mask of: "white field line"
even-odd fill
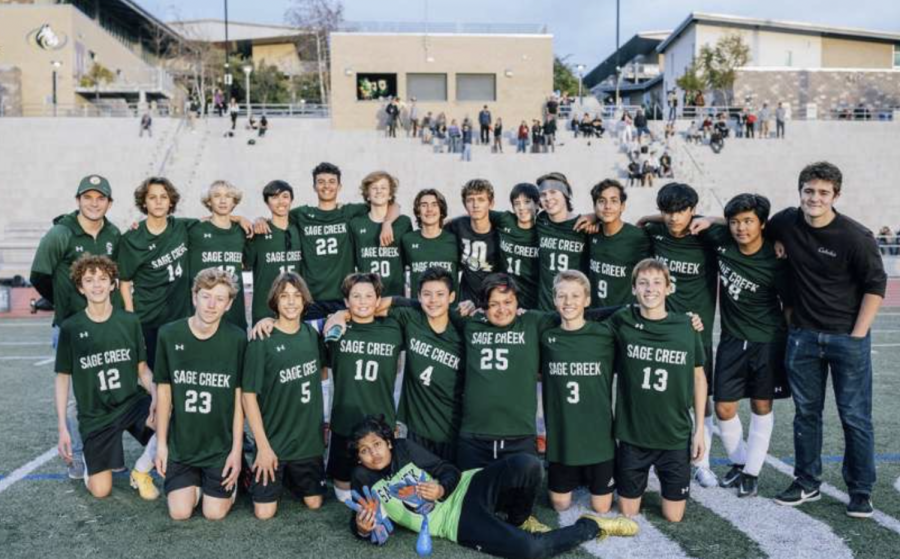
[[[52,356],[35,355],[30,356],[0,356],[0,361],[30,360],[39,359],[43,360],[44,359],[50,359]]]
[[[0,327],[11,328],[34,327],[49,327],[53,324],[50,322],[34,322],[30,321],[14,322],[10,322],[0,321]]]
[[[853,559],[852,552],[827,524],[810,516],[795,508],[780,506],[770,499],[758,498],[738,498],[734,489],[711,488],[705,489],[693,483],[690,497],[729,522],[757,543],[763,552],[770,557],[791,557],[795,559],[820,559],[823,549],[827,549],[829,559]]]
[[[0,493],[4,492],[8,488],[25,477],[30,473],[59,454],[56,447],[52,447],[42,454],[14,471],[0,481]]]
[[[900,534],[900,521],[877,510],[876,510],[873,517],[873,520],[884,527],[896,533]],[[823,482],[820,487],[821,492],[845,504],[849,503],[849,495],[829,484]],[[770,455],[766,459],[766,463],[781,472],[789,476],[793,477],[794,470],[792,466]]]
[[[689,559],[689,557],[679,545],[671,540],[645,519],[642,514],[634,518],[641,528],[638,535],[632,538],[618,537],[610,537],[601,542],[592,541],[586,543],[581,546],[595,556],[605,559]],[[560,513],[560,525],[567,526],[575,523],[581,515],[590,511],[589,497],[584,490],[575,493],[572,507],[566,511]],[[615,516],[614,512],[606,516]]]
[[[50,346],[51,344],[47,341],[15,341],[13,342],[0,342],[0,346],[10,346],[14,347],[23,346]]]
[[[900,478],[899,477],[896,481],[895,480],[894,487],[899,493],[900,491]]]
[[[33,362],[33,366],[41,366],[56,362],[55,361],[55,357],[49,357],[44,359],[43,359],[34,363]]]
[[[900,343],[883,343],[881,344],[871,344],[871,347],[900,347]]]

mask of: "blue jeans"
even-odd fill
[[[527,141],[528,140],[522,139],[517,139],[517,153],[526,153]]]
[[[822,469],[823,413],[829,369],[831,372],[835,398],[844,433],[845,443],[842,474],[849,493],[870,495],[876,479],[874,456],[874,432],[872,420],[872,388],[871,333],[862,339],[852,338],[848,335],[823,333],[805,329],[791,328],[786,352],[785,363],[796,409],[794,418],[795,478],[807,490],[817,489],[821,483]]]
[[[461,160],[466,161],[471,161],[471,155],[472,145],[469,143],[464,143],[463,146]]]

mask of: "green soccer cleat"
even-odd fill
[[[596,540],[601,541],[610,536],[623,537],[633,537],[639,533],[639,525],[633,520],[624,516],[620,516],[612,518],[602,517],[588,513],[583,515],[579,518],[589,520],[595,522],[601,530]]]

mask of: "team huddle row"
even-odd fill
[[[232,215],[242,193],[226,182],[214,182],[202,199],[213,214],[206,222],[172,217],[180,196],[168,179],[151,177],[135,191],[135,203],[148,218],[121,236],[103,217],[112,199],[110,185],[99,176],[86,177],[78,187],[79,212],[60,218],[39,248],[31,281],[54,302],[60,331],[56,368],[61,454],[74,460],[72,435],[65,419],[70,377],[73,381],[89,489],[98,497],[110,493],[113,469],[124,466],[121,435],[126,429],[146,447],[130,478],[143,497],[156,497],[150,470],[163,474],[171,517],[189,518],[202,495],[205,516],[220,519],[230,510],[243,456],[245,419],[257,443],[250,489],[257,517],[272,517],[284,487],[312,508],[321,507],[327,475],[341,499],[372,484],[373,467],[384,477],[398,473],[371,457],[365,426],[376,415],[403,433],[430,481],[450,467],[466,472],[536,451],[537,397],[543,398],[550,501],[559,511],[570,507],[573,489],[587,486],[595,512],[609,511],[615,491],[622,514],[637,515],[652,465],[659,476],[665,518],[681,521],[695,462],[697,479],[706,486],[718,482],[709,467],[713,395],[723,441],[733,466],[721,484],[754,496],[773,425],[772,400],[790,396],[783,364],[789,311],[796,286],[773,244],[796,219],[797,210],[785,210],[769,221],[769,201],[755,193],[736,196],[725,207],[724,218],[696,218],[697,194],[688,184],[669,183],[658,191],[659,214],[634,225],[622,222],[627,192],[616,180],[604,180],[591,189],[594,211],[582,216],[573,213],[571,185],[560,172],[512,188],[509,212],[493,212],[494,192],[488,180],[470,180],[461,191],[467,215],[447,221],[447,202],[437,190],[421,190],[414,199],[416,231],[395,202],[398,182],[386,172],[370,173],[361,184],[365,204],[338,205],[341,170],[324,162],[312,171],[319,205],[291,208],[294,190],[282,180],[267,184],[262,193],[272,215],[253,224]],[[247,343],[241,276],[246,269],[253,271],[253,340]],[[326,472],[322,381],[330,375],[333,384]],[[752,402],[751,432],[745,443],[736,407],[746,397]],[[721,313],[721,339],[713,368],[712,335],[717,295]],[[422,483],[425,497],[446,502],[453,491]],[[361,511],[352,529],[365,537],[375,526]],[[398,407],[393,395],[402,350],[406,353]],[[451,519],[443,536],[456,540],[458,526]],[[613,410],[613,374],[619,377]],[[311,320],[330,317],[321,329]]]

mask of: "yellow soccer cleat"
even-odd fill
[[[159,496],[159,491],[154,485],[152,477],[150,473],[143,473],[136,470],[131,470],[130,477],[130,483],[131,487],[137,489],[141,498],[145,500],[156,500]]]
[[[623,516],[612,518],[601,517],[591,514],[583,514],[580,518],[591,520],[597,524],[600,529],[600,533],[597,539],[601,541],[610,536],[627,537],[631,537],[637,535],[639,531],[639,526],[635,521]]]
[[[551,532],[551,528],[541,522],[534,516],[529,516],[528,519],[519,526],[519,529],[534,534]]]

